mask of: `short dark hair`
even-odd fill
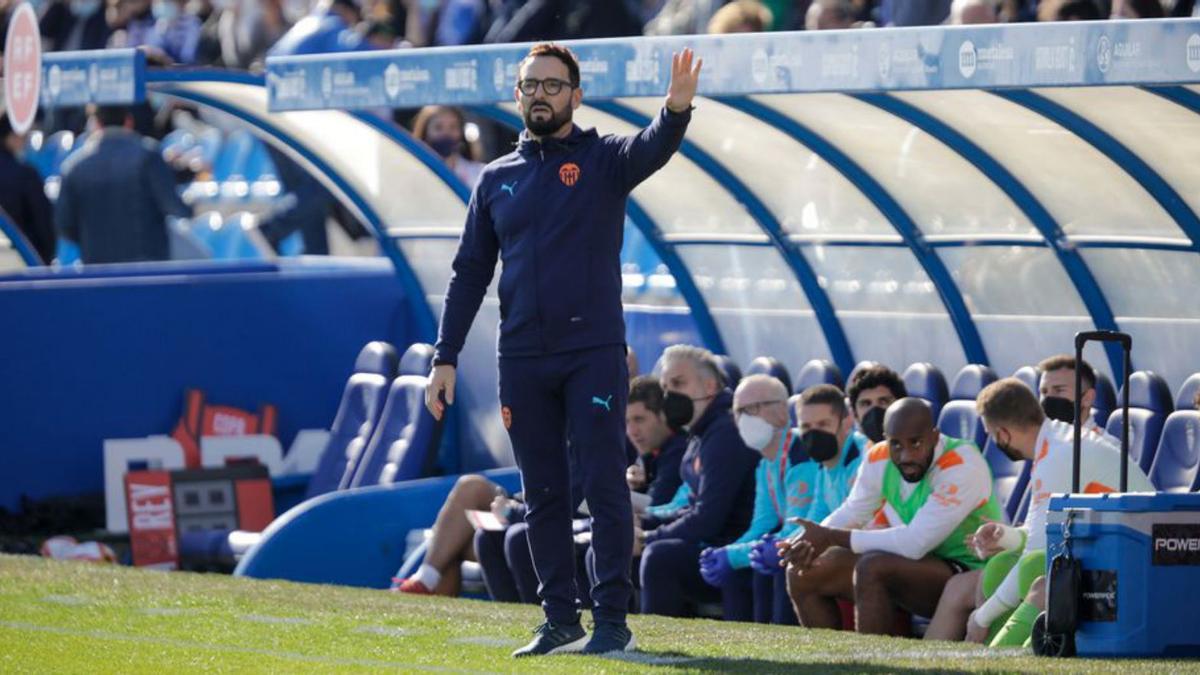
[[[532,47],[519,65],[519,69],[534,58],[544,56],[556,58],[567,67],[570,84],[574,87],[578,87],[581,81],[580,76],[580,69],[577,57],[569,48],[553,43],[539,43]]]
[[[660,383],[656,377],[650,375],[636,376],[631,382],[628,400],[628,404],[641,403],[652,413],[657,414],[662,412],[663,407],[664,393]]]
[[[1035,394],[1020,380],[1010,377],[993,382],[983,389],[976,400],[976,412],[990,425],[1014,426],[1024,428],[1040,426],[1046,418]]]
[[[862,392],[880,386],[886,386],[897,400],[905,398],[908,394],[902,379],[896,372],[881,364],[877,364],[860,370],[855,373],[847,391],[852,408],[856,405],[857,399]]]
[[[822,404],[830,405],[835,414],[841,417],[846,416],[845,394],[836,386],[829,384],[818,384],[805,389],[800,397],[799,406]]]
[[[123,126],[131,115],[131,111],[128,106],[116,105],[95,105],[90,108],[90,113],[99,123],[103,127]]]
[[[1049,357],[1041,361],[1037,367],[1043,373],[1052,372],[1060,370],[1077,370],[1076,359],[1072,355],[1063,354]],[[1085,389],[1093,389],[1096,385],[1096,375],[1094,369],[1086,361],[1080,360],[1078,367]]]

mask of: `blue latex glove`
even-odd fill
[[[701,575],[708,584],[720,588],[728,582],[734,571],[730,563],[727,550],[723,548],[707,549],[701,554],[700,562],[701,568]]]
[[[771,576],[781,571],[779,554],[776,546],[777,540],[776,536],[768,534],[763,536],[752,548],[749,555],[751,568],[757,573]]]

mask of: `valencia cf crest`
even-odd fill
[[[569,162],[562,165],[559,170],[559,177],[563,184],[569,187],[574,185],[580,179],[580,170],[579,165]]]

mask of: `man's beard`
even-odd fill
[[[569,104],[560,111],[555,111],[551,105],[538,103],[523,111],[523,122],[530,133],[536,136],[547,136],[557,131],[565,125],[571,122],[573,118],[573,109]],[[543,106],[551,111],[551,115],[548,119],[536,120],[532,118],[533,107],[543,108]]]

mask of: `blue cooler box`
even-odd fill
[[[1131,493],[1099,495],[1055,495],[1050,502],[1047,523],[1047,547],[1048,559],[1063,551],[1064,523],[1069,519],[1072,550],[1083,566],[1083,579],[1079,610],[1080,622],[1074,639],[1079,656],[1200,656],[1200,535],[1200,494]]]

